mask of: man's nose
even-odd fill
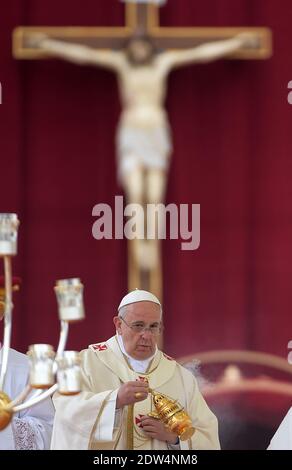
[[[147,338],[151,338],[152,336],[152,334],[150,328],[145,328],[142,333],[142,336]]]

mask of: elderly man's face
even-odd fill
[[[159,305],[149,301],[142,301],[131,304],[127,306],[126,313],[124,317],[125,322],[119,317],[114,317],[114,322],[117,331],[122,337],[125,349],[128,354],[135,359],[142,360],[152,356],[155,352],[157,341],[159,336],[153,333],[147,329],[146,331],[138,332],[134,331],[133,327],[137,325],[151,327],[153,331],[157,330],[161,323],[161,314]]]

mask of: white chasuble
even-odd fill
[[[131,369],[119,346],[117,337],[113,337],[106,342],[93,345],[82,352],[83,391],[75,396],[67,397],[56,394],[54,400],[56,411],[52,441],[52,449],[138,449],[142,450],[161,449],[167,449],[167,443],[147,437],[139,425],[141,415],[145,415],[153,410],[152,399],[150,393],[146,400],[125,407],[121,410],[116,410],[116,399],[119,387],[124,383],[147,378],[150,388],[165,394],[178,401],[190,415],[196,431],[191,440],[180,442],[180,449],[219,449],[217,419],[209,409],[200,393],[195,379],[191,373],[160,351],[157,352],[145,374],[136,372]]]

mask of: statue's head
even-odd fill
[[[137,66],[146,65],[150,63],[153,59],[155,55],[155,48],[154,44],[149,36],[142,34],[136,34],[130,38],[127,42],[126,47],[127,58],[131,64]]]

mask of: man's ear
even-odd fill
[[[121,321],[120,317],[116,316],[113,318],[113,322],[115,326],[117,332],[120,334],[122,333],[121,328]]]

